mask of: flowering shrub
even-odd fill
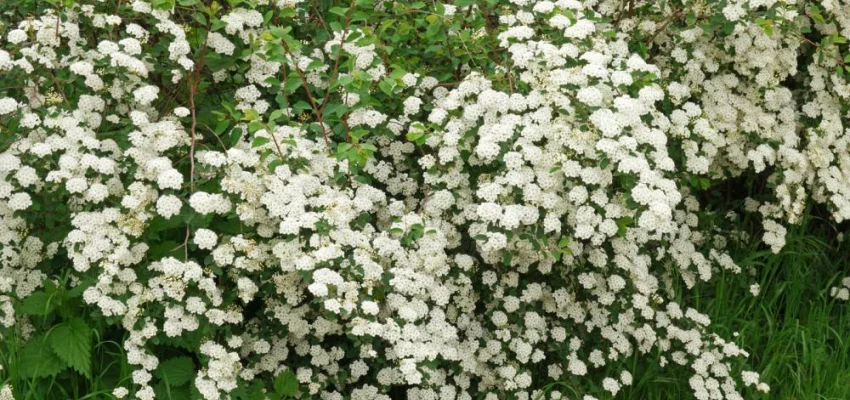
[[[167,398],[177,393],[195,398],[448,399],[555,399],[580,393],[584,400],[612,397],[635,380],[625,363],[636,355],[688,372],[695,399],[742,399],[770,389],[746,364],[748,353],[714,331],[708,316],[682,302],[681,291],[722,272],[742,273],[727,248],[748,233],[725,229],[724,221],[741,213],[717,214],[705,199],[724,180],[746,181],[764,188],[740,196],[746,212],[763,220],[762,241],[776,253],[784,246],[786,226],[798,222],[808,203],[825,204],[836,223],[850,218],[850,139],[841,120],[850,100],[845,53],[850,24],[842,2],[748,1],[501,0],[434,2],[291,0],[88,0],[19,1],[1,4],[0,91],[0,334],[19,341],[20,375],[36,379],[66,372],[92,377],[92,332],[118,332],[121,357],[133,368],[130,379],[108,389],[114,397]],[[847,288],[834,288],[835,297],[847,299]],[[0,398],[11,398],[15,389],[7,384]]]

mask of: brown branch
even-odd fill
[[[356,3],[357,2],[353,0],[346,16],[346,20],[341,37],[338,51],[335,60],[333,70],[329,78],[329,86],[319,110],[322,114],[330,97],[331,91],[330,87],[335,80],[338,73],[339,63],[343,49],[343,48],[353,14]]]
[[[197,121],[197,116],[195,100],[195,96],[200,83],[200,72],[204,65],[207,42],[209,35],[209,24],[207,27],[207,34],[204,40],[200,54],[199,59],[196,63],[194,70],[194,78],[188,80],[190,88],[190,95],[189,99],[192,122],[190,134],[191,136],[189,160],[190,160],[190,197],[194,192],[195,162],[195,156]],[[184,250],[184,261],[188,261],[188,243],[191,233],[190,227],[187,223],[186,229],[186,233],[183,244]]]
[[[324,123],[317,104],[310,90],[305,74],[298,66],[284,38],[282,42],[284,49],[289,56],[293,59],[293,66],[300,78],[307,95],[308,100],[309,100],[314,113],[320,125],[327,150],[330,152],[329,133],[327,128]]]
[[[645,41],[646,45],[651,44],[660,33],[666,30],[666,29],[670,24],[675,19],[680,17],[682,13],[682,9],[676,9],[671,15],[654,34]]]
[[[801,32],[800,36],[803,40],[813,46],[820,51],[826,51],[824,50],[823,50],[821,45],[815,42],[808,38],[803,34]],[[840,65],[844,67],[847,67],[848,65],[840,55],[839,53],[835,58],[836,62]]]
[[[351,143],[350,128],[348,122],[348,115],[347,113],[342,116],[342,120],[346,135],[347,141]]]
[[[273,132],[268,132],[271,137],[279,156],[281,159],[281,161],[283,161],[285,157],[284,156],[281,148],[278,141]]]
[[[311,5],[313,10],[315,14],[318,18],[318,20],[326,31],[329,31],[326,23],[319,9],[317,8],[315,0],[311,0]]]
[[[227,152],[227,147],[223,142],[218,134],[211,128],[208,125],[204,124],[204,127],[212,133],[222,147],[223,151]]]
[[[71,106],[71,105],[65,93],[63,86],[62,86],[52,70],[48,70],[48,73],[49,72],[53,82],[58,92],[61,96],[68,107],[70,110]]]

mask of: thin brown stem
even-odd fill
[[[227,147],[223,142],[218,134],[211,128],[207,125],[203,126],[212,133],[217,140],[221,146],[223,151],[227,151]]]
[[[190,88],[190,94],[189,101],[192,121],[190,135],[190,152],[189,156],[190,164],[190,196],[194,193],[195,187],[195,152],[196,142],[197,120],[197,114],[195,100],[195,96],[200,83],[200,72],[203,67],[204,63],[207,46],[207,40],[209,36],[209,26],[207,26],[207,33],[202,46],[199,58],[195,65],[194,71],[194,78],[188,80]],[[184,250],[184,260],[188,261],[188,242],[191,235],[191,230],[188,224],[183,244]]]
[[[316,1],[315,0],[311,0],[311,3],[312,9],[318,20],[326,31],[328,31],[328,27],[324,19],[322,14],[316,5]]]
[[[666,30],[666,29],[675,19],[680,17],[682,13],[682,9],[676,9],[671,15],[653,35],[646,40],[646,45],[651,44],[660,33]]]
[[[324,110],[330,97],[331,91],[330,87],[335,80],[338,73],[340,59],[342,54],[345,41],[350,25],[356,3],[357,2],[353,0],[346,16],[346,19],[340,41],[339,48],[336,55],[333,70],[329,78],[329,87],[326,93],[319,109],[321,114]]]
[[[301,80],[303,88],[304,88],[314,113],[321,127],[324,141],[328,151],[330,152],[329,132],[323,121],[322,115],[316,102],[310,90],[305,74],[298,66],[293,54],[291,52],[285,40],[282,41],[285,52],[293,59],[293,67],[298,74]]]
[[[805,35],[801,34],[800,36],[802,39],[804,41],[815,47],[816,49],[820,49],[820,51],[824,51],[824,50],[820,48],[823,47],[819,44],[806,37]],[[838,55],[834,57],[837,63],[843,67],[845,67],[848,65],[840,55]]]

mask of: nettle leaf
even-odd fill
[[[298,381],[294,373],[290,370],[286,370],[277,375],[274,382],[274,386],[275,392],[281,396],[294,396],[299,393],[298,385]]]
[[[67,367],[66,363],[58,357],[46,342],[44,335],[39,335],[31,338],[23,347],[20,352],[20,362],[18,366],[18,372],[22,378],[33,378],[53,376],[57,374]]]
[[[231,392],[231,396],[235,399],[242,400],[265,400],[266,396],[264,392],[262,382],[259,380],[254,380],[250,386],[240,386],[235,389]]]
[[[52,310],[56,308],[58,300],[52,294],[42,291],[38,291],[31,294],[22,301],[18,311],[19,313],[27,315],[36,315],[43,316],[49,314]]]
[[[161,399],[169,399],[173,400],[182,399],[193,399],[198,397],[191,397],[191,392],[190,387],[186,386],[176,387],[167,385],[165,382],[161,382],[154,386],[154,391],[156,398]]]
[[[175,387],[184,385],[194,378],[196,371],[196,367],[193,361],[190,357],[175,357],[160,363],[154,375],[162,380],[172,387]]]
[[[55,327],[50,333],[47,340],[51,348],[59,358],[71,367],[85,376],[91,378],[91,330],[83,320],[78,318],[73,318]]]

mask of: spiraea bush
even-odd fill
[[[683,293],[720,275],[758,296],[760,287],[729,252],[736,244],[758,239],[774,253],[784,248],[786,232],[813,205],[824,208],[835,224],[850,218],[850,136],[844,127],[850,99],[849,4],[842,1],[456,0],[452,1],[324,0],[10,0],[0,4],[0,329],[3,341],[0,399],[31,398],[34,385],[45,398],[352,399],[610,399],[640,379],[630,366],[637,358],[687,375],[688,395],[701,400],[769,397],[770,388],[733,337],[717,334],[708,315],[685,300]],[[849,285],[846,280],[824,289],[846,301]],[[757,228],[742,231],[734,222],[745,217],[760,221]],[[720,208],[717,195],[741,205],[739,209]]]

